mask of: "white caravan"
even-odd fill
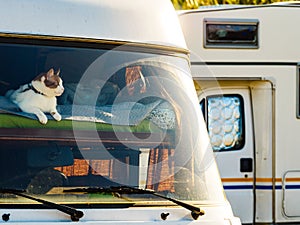
[[[286,222],[295,223],[300,221],[300,92],[300,75],[299,71],[300,53],[300,32],[298,28],[300,19],[300,5],[295,3],[287,3],[258,6],[221,6],[209,7],[193,11],[185,11],[178,13],[188,47],[191,51],[192,74],[194,78],[201,108],[205,116],[208,130],[226,194],[235,214],[241,218],[242,223],[261,223],[266,224]]]
[[[226,199],[198,102],[191,75],[188,53],[177,15],[170,0],[136,0],[95,1],[91,0],[53,0],[43,1],[29,0],[0,1],[0,183],[0,208],[2,223],[19,224],[71,224],[75,220],[79,224],[218,224],[240,224],[240,220],[233,216],[231,208]],[[46,112],[48,123],[39,109],[48,109],[49,98],[55,106],[55,99],[49,94],[55,92],[58,78],[52,74],[58,70],[63,81],[64,93],[56,98],[57,109],[63,119],[51,108],[55,120]],[[20,110],[20,106],[11,101],[12,91],[22,86],[17,95],[32,99],[26,101],[25,112]],[[41,123],[36,116],[27,111],[38,113]]]

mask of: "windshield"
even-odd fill
[[[30,194],[59,203],[85,205],[111,203],[119,204],[131,202],[150,201],[167,201],[164,199],[146,194],[130,195],[123,198],[118,195],[106,193],[71,192],[66,190],[74,190],[80,188],[103,188],[125,186],[153,190],[165,196],[187,201],[222,200],[223,196],[221,186],[207,137],[201,111],[198,107],[197,100],[189,70],[189,63],[185,55],[164,50],[136,47],[129,45],[117,46],[105,44],[86,45],[36,41],[31,40],[26,42],[16,41],[12,44],[3,42],[0,46],[0,147],[0,189],[10,189],[23,190]],[[4,192],[0,197],[0,204],[33,204],[32,200]],[[58,73],[60,78],[60,92],[54,97],[48,97],[48,90],[53,91],[56,87],[53,82],[47,81],[47,76],[53,76]],[[33,109],[40,108],[46,116],[48,120],[41,120],[42,116]],[[36,78],[41,73],[47,74]]]

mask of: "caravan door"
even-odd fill
[[[254,188],[255,184],[254,159],[254,149],[252,116],[250,93],[248,86],[227,86],[225,82],[219,82],[227,87],[212,87],[209,81],[204,81],[196,80],[196,82],[201,88],[201,92],[199,96],[200,105],[206,120],[211,142],[219,169],[223,184],[227,197],[231,204],[235,215],[241,218],[244,223],[252,223],[254,214]]]
[[[272,109],[273,95],[272,84],[268,81],[259,79],[237,80],[218,80],[216,86],[216,81],[202,80],[199,78],[195,78],[195,84],[198,94],[201,108],[205,117],[208,130],[225,191],[228,199],[232,206],[235,215],[241,218],[242,223],[268,222],[272,220],[272,211],[274,184],[272,178],[272,120],[273,116]]]

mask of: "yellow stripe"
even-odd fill
[[[222,182],[253,182],[253,178],[222,178],[222,180],[221,178]]]
[[[285,181],[290,182],[300,182],[300,178],[298,177],[294,177],[296,178],[286,178]]]

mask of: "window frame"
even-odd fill
[[[242,150],[245,145],[246,139],[245,129],[245,125],[244,100],[242,95],[235,93],[233,94],[216,94],[208,95],[201,99],[199,104],[201,108],[202,107],[204,107],[201,110],[203,109],[203,113],[207,128],[208,133],[210,137],[210,134],[208,120],[208,100],[209,98],[224,97],[237,97],[240,101],[240,111],[241,117],[240,115],[241,120],[240,123],[241,129],[241,133],[240,138],[241,136],[241,142],[240,144],[236,144],[232,147],[219,149],[219,150],[214,149],[213,145],[212,148],[215,153],[216,152],[230,152],[235,151]],[[201,106],[201,104],[205,104],[203,106]]]
[[[240,19],[210,18],[205,18],[203,21],[203,42],[204,48],[226,48],[241,49],[239,48],[246,49],[258,49],[259,47],[259,21],[256,19]],[[256,39],[251,41],[235,40],[217,41],[213,43],[209,41],[208,36],[208,26],[210,25],[216,25],[243,26],[256,26]]]

